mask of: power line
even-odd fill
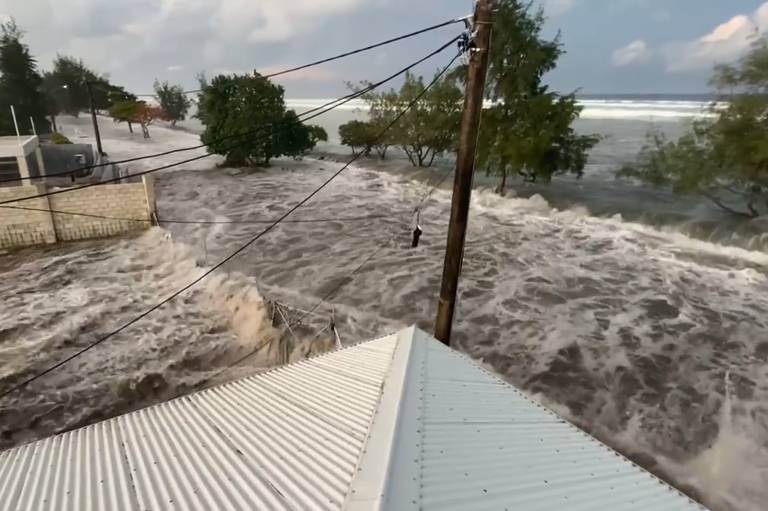
[[[171,220],[159,219],[155,220],[149,219],[141,219],[74,212],[49,209],[17,206],[1,206],[2,208],[51,213],[52,214],[76,216],[108,220],[141,223],[209,225],[230,224],[250,225],[257,224],[268,224],[274,222],[274,219],[258,220],[201,220],[169,219]],[[366,215],[362,216],[334,217],[311,218],[305,219],[286,220],[284,223],[321,223],[337,221],[353,221],[375,219],[387,217],[385,215]]]
[[[453,24],[463,22],[464,18],[456,18],[422,29],[403,35],[361,48],[330,57],[322,59],[303,65],[264,75],[265,78],[271,78],[321,64],[336,60],[373,49],[382,46],[418,35]]]
[[[399,36],[392,38],[360,48],[298,66],[267,74],[262,76],[265,78],[270,78],[286,74],[322,64],[371,50],[386,45],[406,39],[453,24],[462,23],[472,15],[467,16],[453,19]],[[185,94],[201,93],[201,89],[184,91]]]
[[[336,60],[373,49],[457,23],[463,22],[467,17],[463,17],[450,20],[399,36],[364,47],[295,67],[264,75],[263,78],[271,78]],[[152,158],[205,147],[206,144],[168,151],[160,153],[110,162],[106,162],[82,167],[76,169],[53,173],[43,176],[12,178],[1,179],[0,183],[7,182],[40,179],[62,176],[69,176],[85,170],[90,170],[112,164],[119,164],[128,163],[148,158]],[[201,89],[183,91],[184,94],[201,93]],[[156,94],[134,94],[138,97],[156,97]],[[241,135],[232,136],[245,136],[250,133],[247,132]],[[215,140],[220,141],[226,138]],[[303,114],[311,112],[311,110]]]
[[[314,314],[317,309],[324,303],[334,296],[345,286],[349,284],[354,280],[354,276],[358,273],[372,260],[387,247],[397,234],[397,232],[393,232],[385,241],[372,252],[342,280],[324,295],[320,299],[315,305],[308,310],[303,311],[303,314],[294,322],[286,327],[290,328],[294,328],[300,325],[307,316]],[[213,375],[212,378],[216,378],[226,371],[238,365],[256,354],[267,345],[269,341],[266,341],[258,346],[253,350],[228,365]],[[431,188],[420,200],[415,210],[421,209],[425,203],[436,189],[442,185],[448,176],[452,175],[452,169],[448,169],[442,177],[437,180]],[[431,88],[461,54],[459,52],[440,72],[425,88],[416,99],[416,101],[430,88]],[[383,133],[375,137],[378,139]]]
[[[458,40],[461,36],[456,36],[435,50],[402,69],[378,82],[372,83],[360,90],[330,101],[320,106],[303,113],[302,115],[313,114],[283,126],[284,127],[300,124],[324,114],[377,88],[441,52]],[[43,193],[15,199],[0,201],[0,206],[43,197],[55,195],[106,184],[118,182],[124,179],[141,176],[156,172],[209,157],[216,153],[209,151],[207,153],[178,162],[117,178]],[[207,146],[204,144],[194,147],[171,150],[151,156],[137,157],[112,163],[125,163],[142,159],[149,157],[162,156],[193,149],[197,149]],[[272,125],[268,124],[249,132],[225,136],[210,143],[215,143],[230,138],[241,137],[264,130]],[[239,143],[225,150],[226,151],[239,147]]]
[[[186,285],[163,300],[104,336],[82,348],[76,352],[37,374],[17,384],[0,394],[1,399],[15,391],[24,387],[62,366],[104,342],[162,307],[198,283],[233,259],[274,228],[315,196],[351,165],[362,156],[362,152],[353,157],[337,171],[327,178],[323,183],[268,226],[253,237],[228,256]],[[377,140],[396,124],[424,95],[459,57],[459,52],[450,61],[435,77],[429,85],[422,91],[390,122],[375,136]]]

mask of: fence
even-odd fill
[[[112,236],[148,228],[155,213],[154,185],[151,177],[145,176],[141,183],[109,184],[90,187],[0,206],[0,248],[16,248],[34,245]],[[0,188],[0,202],[45,193],[49,187],[44,184]],[[14,209],[6,206],[16,206],[30,209]],[[78,215],[62,214],[56,212],[78,213]]]

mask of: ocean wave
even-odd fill
[[[661,100],[657,101],[639,100],[608,100],[585,99],[578,102],[584,107],[581,117],[585,119],[594,119],[617,120],[625,119],[632,120],[671,120],[712,117],[711,102]],[[290,99],[286,100],[287,107],[300,110],[316,108],[334,100],[330,99]],[[367,111],[367,106],[363,100],[353,100],[338,107],[339,110],[353,111],[358,110],[363,112]]]

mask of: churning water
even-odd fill
[[[646,201],[599,202],[587,183],[566,180],[545,199],[537,188],[521,190],[521,197],[500,197],[481,186],[474,194],[455,330],[458,346],[528,392],[649,469],[664,475],[717,510],[759,510],[768,498],[768,254],[755,240],[712,241],[626,219]],[[334,311],[343,342],[363,339],[415,323],[428,330],[435,315],[450,198],[447,189],[434,192],[423,208],[421,246],[410,249],[413,210],[442,169],[419,173],[404,171],[397,162],[384,169],[365,163],[351,167],[295,215],[294,219],[338,219],[313,223],[284,223],[200,286],[114,338],[0,403],[3,447],[103,418],[193,389],[274,333],[262,300],[267,296],[307,309],[372,254],[376,255],[319,312],[328,317]],[[0,384],[8,386],[68,355],[187,283],[264,227],[260,224],[167,225],[127,239],[80,243],[19,252],[1,257],[3,307],[0,311]],[[157,177],[161,219],[259,221],[276,217],[315,188],[341,164],[309,159],[302,162],[279,161],[265,171],[237,171],[193,166]],[[682,203],[688,219],[726,220],[701,203]],[[180,145],[191,145],[184,134],[155,128],[156,144],[173,139]],[[226,373],[220,380],[249,374],[262,364],[257,360]],[[674,209],[662,193],[650,199]],[[141,148],[119,147],[119,151],[141,153]]]

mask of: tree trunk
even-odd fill
[[[501,180],[498,186],[497,187],[496,191],[500,196],[504,196],[505,194],[506,183],[507,175],[507,168],[502,166],[501,171]]]
[[[52,126],[53,132],[57,132],[56,116],[55,115],[51,115],[50,117]]]
[[[133,129],[132,124],[129,120],[128,123],[129,131],[132,135],[134,133]]]
[[[406,145],[401,145],[402,148],[406,154],[409,160],[413,166],[417,166],[417,162],[414,158],[412,153]]]
[[[148,126],[146,123],[141,123],[141,127],[144,140],[145,139],[149,139],[150,137]]]
[[[726,205],[716,196],[710,193],[700,191],[699,193],[703,196],[708,199],[720,208],[729,213],[740,216],[752,219],[752,218],[756,218],[760,215],[755,212],[749,213],[741,211],[736,210]]]
[[[435,158],[436,154],[436,152],[433,148],[429,161],[427,165],[429,167],[431,167]]]

